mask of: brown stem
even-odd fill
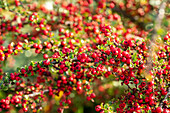
[[[164,0],[160,5],[160,7],[158,11],[158,14],[154,23],[155,25],[153,29],[150,42],[149,53],[150,53],[148,58],[147,61],[146,67],[147,66],[146,72],[146,76],[151,74],[148,72],[151,71],[153,67],[152,64],[153,64],[153,60],[152,60],[154,52],[156,51],[154,51],[155,45],[155,43],[158,36],[157,31],[160,29],[162,21],[165,15],[165,10],[167,2],[166,4],[166,1],[168,0]],[[167,98],[170,93],[170,89],[169,87],[167,95],[165,97],[160,103],[160,107],[164,106],[163,105],[163,101]]]
[[[168,92],[165,96],[163,100],[162,100],[159,105],[162,109],[163,105],[163,102],[167,99],[170,94],[170,87],[168,87]]]
[[[26,95],[24,95],[25,98],[32,97],[36,96],[41,94],[42,92],[34,92],[33,93]],[[43,91],[43,93],[43,94],[49,92],[49,90],[47,89]]]
[[[113,8],[113,12],[114,11],[120,14],[126,18],[130,19],[130,21],[136,23],[138,25],[139,25],[140,28],[145,29],[145,24],[143,22],[139,22],[138,20],[134,18],[135,17],[131,15],[125,11],[124,11],[116,6]]]
[[[150,54],[147,60],[147,64],[146,67],[147,65],[147,70],[146,71],[148,75],[149,73],[149,71],[152,70],[152,66],[153,62],[152,60],[154,52],[155,45],[156,39],[158,36],[157,31],[160,29],[162,21],[165,15],[166,2],[164,1],[163,1],[160,6],[159,11],[159,12],[154,23],[155,23],[155,25],[152,32],[153,32],[151,36],[151,40],[149,41],[151,41],[149,49],[149,52]]]

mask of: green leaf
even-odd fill
[[[42,30],[46,30],[45,26],[44,28],[43,26]]]
[[[120,65],[120,67],[123,67],[124,63],[125,62],[121,62]]]
[[[163,81],[163,80],[161,77],[160,82],[161,85]]]
[[[165,48],[164,50],[163,48],[162,51],[166,52]]]
[[[133,67],[133,63],[131,61],[130,63],[130,67]]]
[[[165,66],[162,68],[165,69],[167,67]]]
[[[27,73],[28,76],[31,76],[31,73]]]
[[[1,86],[2,90],[4,88],[4,84],[1,84],[0,88]]]
[[[8,97],[12,97],[14,95],[10,94],[9,93]]]
[[[158,62],[163,63],[164,59],[162,59]]]
[[[106,109],[110,106],[107,104],[106,104],[104,105],[104,109]]]
[[[69,66],[69,61],[67,61],[65,62],[66,66]]]
[[[8,86],[4,86],[3,90],[6,91],[8,90]]]
[[[74,57],[74,55],[72,54],[70,54],[70,58],[73,59]]]
[[[156,32],[160,35],[166,34],[165,33],[164,29],[161,28]]]
[[[142,109],[142,113],[145,113],[144,109],[143,111]]]
[[[100,49],[104,49],[104,46],[102,45],[101,44]]]
[[[136,63],[134,63],[134,67],[136,67]]]
[[[34,66],[34,62],[32,60],[30,65],[33,66]]]
[[[27,46],[27,44],[23,43],[23,48],[26,48]]]
[[[102,47],[99,45],[96,47],[99,49]]]
[[[136,62],[137,60],[137,58],[133,59],[133,62]]]
[[[59,52],[60,56],[63,56],[63,54],[60,50]]]
[[[152,113],[151,110],[148,110],[148,113]]]
[[[149,30],[153,28],[154,27],[153,23],[148,24],[146,26],[146,30]]]
[[[40,28],[36,28],[36,31],[40,31]]]

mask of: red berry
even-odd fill
[[[46,54],[44,54],[43,57],[44,59],[48,59],[48,55]]]
[[[61,79],[62,81],[66,81],[67,78],[64,76],[62,76]]]
[[[25,106],[23,109],[24,112],[27,112],[28,110],[27,106],[26,108]]]
[[[125,79],[125,76],[124,75],[120,75],[120,79],[123,80]]]
[[[38,46],[37,42],[36,44],[35,42],[33,45],[34,48],[37,48]]]
[[[8,49],[8,54],[10,54],[14,51],[12,49]]]
[[[89,102],[91,99],[91,97],[87,96],[86,98]]]
[[[164,38],[165,42],[166,41],[168,40],[168,36],[167,34]]]
[[[129,80],[125,80],[124,82],[127,86],[129,84]]]
[[[157,113],[161,113],[162,112],[162,108],[161,107],[157,107],[156,110]]]
[[[65,40],[64,42],[63,40],[61,43],[62,46],[65,46],[66,44]]]
[[[95,54],[94,52],[92,55],[92,58],[96,58],[97,56],[96,52]]]
[[[62,113],[63,111],[63,109],[62,108],[58,108],[57,111],[58,113]]]
[[[114,8],[115,7],[114,3],[110,3],[110,8]]]
[[[139,83],[139,80],[138,79],[134,79],[134,83],[137,84]]]
[[[101,109],[101,106],[99,105],[98,104],[95,108],[95,109],[98,113]]]
[[[110,64],[114,64],[115,62],[115,61],[112,57],[109,61]]]
[[[95,98],[96,97],[95,93],[93,93],[89,96],[92,98]]]

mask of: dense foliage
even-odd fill
[[[0,59],[1,63],[0,76],[0,92],[7,96],[1,97],[0,104],[0,111],[5,112],[11,111],[14,109],[20,112],[39,112],[44,111],[44,102],[50,101],[51,106],[57,106],[57,112],[62,112],[75,104],[74,100],[80,95],[86,95],[78,99],[86,98],[86,100],[93,102],[98,101],[102,103],[94,108],[97,112],[104,113],[111,113],[115,112],[122,113],[142,112],[165,113],[170,113],[170,42],[168,6],[168,1],[140,0],[92,0],[62,1],[58,0],[54,1],[51,0],[47,1],[19,0],[2,0],[0,3],[0,45]],[[112,89],[111,93],[103,90]],[[104,97],[109,94],[108,98]],[[26,64],[23,68],[24,63]],[[15,66],[17,64],[18,68]]]

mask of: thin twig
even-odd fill
[[[43,91],[39,92],[34,92],[30,94],[26,95],[24,95],[25,98],[32,97],[39,95],[43,93],[43,94],[49,92],[49,90],[47,89],[45,90],[42,92]]]
[[[156,39],[158,36],[157,31],[160,29],[162,21],[165,15],[166,1],[166,0],[162,2],[160,6],[158,14],[154,23],[155,23],[155,25],[152,32],[153,32],[151,36],[151,40],[149,41],[151,41],[149,49],[149,52],[150,54],[147,60],[147,66],[146,64],[147,68],[147,72],[146,70],[147,74],[149,74],[149,71],[152,70],[152,64],[153,64],[152,60],[154,52],[155,45]]]
[[[148,58],[147,61],[146,67],[147,65],[146,74],[150,75],[148,74],[150,74],[149,71],[151,71],[153,66],[152,67],[153,61],[152,59],[153,57],[155,45],[156,40],[158,36],[157,31],[161,28],[161,24],[163,19],[165,15],[165,10],[167,2],[166,4],[166,1],[168,0],[164,0],[160,5],[160,7],[158,13],[158,14],[154,23],[155,25],[152,32],[151,38],[150,42],[151,41],[149,49],[149,53],[150,53]],[[163,101],[167,99],[169,94],[170,94],[170,88],[168,88],[168,92],[164,99],[160,102],[160,107],[164,106],[163,105]]]
[[[145,24],[143,22],[139,22],[136,18],[133,18],[135,17],[131,15],[125,11],[121,9],[116,6],[113,8],[113,12],[114,11],[120,14],[126,18],[131,19],[129,20],[137,24],[137,26],[138,24],[140,28],[145,29]]]
[[[159,105],[162,109],[163,105],[163,102],[167,99],[170,94],[170,87],[168,88],[168,92],[165,96],[164,98],[160,103]]]

